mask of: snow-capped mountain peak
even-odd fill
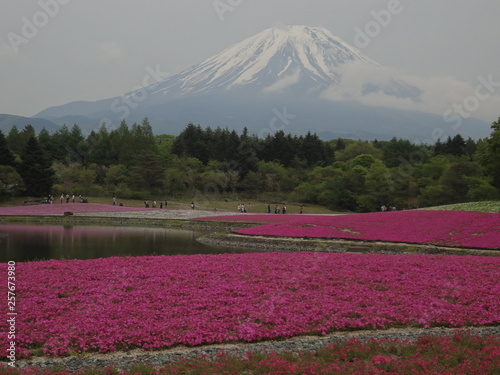
[[[326,28],[303,26],[286,26],[269,28],[232,46],[197,65],[165,81],[157,91],[164,94],[179,91],[184,95],[205,93],[213,91],[228,90],[252,86],[263,91],[281,91],[295,85],[301,92],[320,91],[340,81],[338,68],[346,64],[360,62],[372,65],[376,63],[332,34]]]
[[[395,134],[408,138],[428,138],[436,128],[442,127],[442,117],[398,108],[401,103],[411,109],[411,103],[419,103],[422,92],[419,88],[406,83],[397,76],[392,69],[382,67],[322,27],[294,26],[269,28],[234,45],[200,63],[150,86],[137,89],[116,97],[93,102],[74,102],[44,110],[36,116],[64,123],[75,116],[93,121],[117,124],[124,119],[129,123],[142,121],[147,116],[157,133],[178,134],[188,122],[241,129],[245,127],[259,135],[281,129],[298,134],[313,130],[326,138],[337,137],[391,139]],[[293,115],[292,122],[280,113]]]

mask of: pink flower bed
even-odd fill
[[[500,249],[500,213],[490,213],[455,211],[399,211],[394,212],[342,215],[331,216],[327,215],[297,215],[285,221],[234,231],[241,234],[292,237],[333,238],[412,243],[451,246]]]
[[[106,352],[140,347],[145,349],[166,348],[181,344],[192,345],[238,341],[254,341],[308,334],[324,334],[334,331],[362,329],[385,329],[396,326],[451,327],[497,325],[500,321],[500,258],[416,255],[300,253],[267,253],[263,254],[240,254],[111,258],[90,260],[55,260],[16,264],[17,297],[16,342],[23,351],[40,348],[49,355],[63,355],[69,352]],[[0,348],[4,354],[7,348],[5,339]],[[2,319],[0,326],[6,330],[6,319]],[[6,282],[0,292],[6,296]]]
[[[82,203],[69,203],[57,204],[52,204],[31,205],[25,206],[0,207],[0,216],[6,216],[19,215],[23,216],[28,215],[61,215],[65,212],[69,211],[75,213],[109,212],[126,211],[137,211],[146,210],[145,208],[131,207],[107,205],[108,204]]]

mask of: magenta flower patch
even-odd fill
[[[333,331],[417,326],[428,327],[438,326],[453,327],[496,325],[500,324],[500,258],[455,256],[303,253],[267,253],[263,254],[240,254],[111,258],[90,260],[55,260],[16,264],[17,296],[16,343],[23,351],[40,348],[48,355],[64,355],[70,352],[106,352],[137,348],[151,349],[166,348],[178,345],[198,345],[227,342],[246,342],[283,338],[307,334],[323,335]],[[6,354],[7,344],[4,339],[0,348]],[[0,324],[2,330],[7,328],[5,318]]]
[[[500,249],[500,213],[488,213],[457,211],[399,211],[393,212],[341,215],[295,215],[289,218],[283,217],[281,222],[238,230],[234,231],[241,234],[292,237],[333,238],[412,243],[448,246]]]

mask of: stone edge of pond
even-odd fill
[[[324,336],[299,336],[289,339],[257,342],[253,343],[232,343],[207,345],[196,347],[176,347],[169,349],[155,351],[133,350],[129,352],[116,352],[104,354],[89,354],[82,356],[56,357],[52,358],[46,357],[40,357],[24,360],[20,360],[16,362],[18,368],[39,368],[43,369],[62,368],[71,371],[76,371],[84,369],[88,369],[112,367],[123,370],[135,363],[143,363],[155,367],[162,367],[169,363],[185,360],[202,358],[210,360],[214,360],[221,351],[228,355],[242,358],[246,357],[246,352],[262,353],[299,352],[314,352],[328,345],[342,343],[354,338],[363,341],[372,339],[399,340],[403,341],[407,340],[412,341],[416,340],[420,337],[433,335],[450,336],[459,332],[482,336],[496,336],[500,334],[500,325],[491,327],[440,328],[392,328],[385,330],[337,332]]]
[[[350,240],[345,240],[314,238],[307,239],[301,238],[287,238],[263,236],[254,236],[231,233],[214,233],[196,239],[203,244],[216,246],[245,248],[256,251],[263,252],[273,251],[280,252],[318,252],[341,253],[367,253],[390,254],[433,254],[491,256],[500,256],[500,251],[495,249],[483,249],[450,247],[446,247],[433,245],[402,243],[396,243],[376,241]]]
[[[228,222],[205,221],[186,219],[178,219],[142,218],[106,216],[81,216],[43,215],[37,216],[33,215],[27,216],[18,216],[0,216],[0,224],[24,224],[47,225],[100,225],[133,226],[148,226],[185,229],[214,230],[220,230],[229,231],[243,228],[253,225],[251,224]]]

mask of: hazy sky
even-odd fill
[[[117,96],[141,85],[151,69],[164,74],[175,74],[248,37],[274,25],[299,24],[324,27],[384,66],[435,92],[429,98],[447,98],[437,111],[457,103],[471,109],[467,113],[491,122],[500,116],[500,21],[500,1],[494,0],[250,0],[2,0],[0,20],[0,113],[30,116],[48,107],[78,100],[96,100]]]

